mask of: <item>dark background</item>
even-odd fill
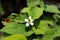
[[[54,5],[59,4],[60,4],[60,0],[43,0],[47,2],[47,4],[51,3],[49,4],[56,4]]]
[[[4,13],[1,17],[0,15],[0,30],[3,26],[1,22],[2,18],[6,18],[12,13],[20,13],[20,10],[25,7],[26,7],[26,0],[0,0],[1,5],[4,11]]]

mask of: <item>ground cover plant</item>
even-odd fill
[[[3,23],[4,27],[1,29],[0,30],[2,35],[0,35],[0,39],[3,40],[60,40],[60,12],[57,6],[52,4],[51,5],[45,4],[44,0],[26,0],[27,6],[28,7],[24,7],[20,12],[20,14],[14,13],[13,13],[7,18],[1,21]],[[4,14],[1,12],[4,10],[1,10],[1,5],[0,8],[0,14]]]

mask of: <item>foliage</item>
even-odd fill
[[[1,40],[27,40],[25,36],[20,34],[14,34],[16,35],[12,35],[4,38]]]
[[[26,0],[27,1],[27,7],[24,8],[20,11],[20,14],[17,14],[17,13],[13,13],[8,18],[7,21],[4,21],[2,20],[3,25],[6,25],[1,29],[1,31],[7,33],[7,34],[12,34],[9,36],[3,38],[2,40],[54,40],[55,37],[59,37],[60,36],[60,15],[59,14],[60,14],[60,11],[58,10],[57,6],[54,5],[47,5],[47,4],[44,4],[44,1],[43,0]],[[28,27],[26,25],[30,24],[30,20],[33,21],[34,25],[32,25],[32,22],[31,25],[30,25]],[[31,16],[29,19],[29,16]],[[25,21],[28,21],[28,22],[25,22]],[[27,20],[24,20],[27,19]],[[28,23],[28,24],[25,23]],[[46,11],[44,12],[44,11]],[[40,6],[40,7],[39,7]],[[46,13],[45,13],[46,12]],[[53,14],[52,14],[53,13]],[[48,15],[47,15],[48,14]],[[32,17],[32,18],[31,17]],[[33,35],[33,36],[32,35]],[[32,37],[31,37],[32,36]]]

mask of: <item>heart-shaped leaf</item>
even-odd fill
[[[31,9],[30,7],[30,11],[29,9],[28,15],[33,17],[33,19],[37,19],[41,17],[43,13],[43,9],[41,8],[36,7],[32,7]]]

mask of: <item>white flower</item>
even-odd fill
[[[29,23],[26,23],[27,28],[29,25]]]
[[[31,22],[30,24],[33,25],[35,24]]]
[[[23,20],[26,22],[28,22],[28,19]]]
[[[32,19],[31,15],[30,17],[29,15],[29,19]]]
[[[24,20],[26,23],[27,28],[29,25],[34,25],[33,21],[34,21],[30,15],[28,18],[29,19],[24,19]]]

